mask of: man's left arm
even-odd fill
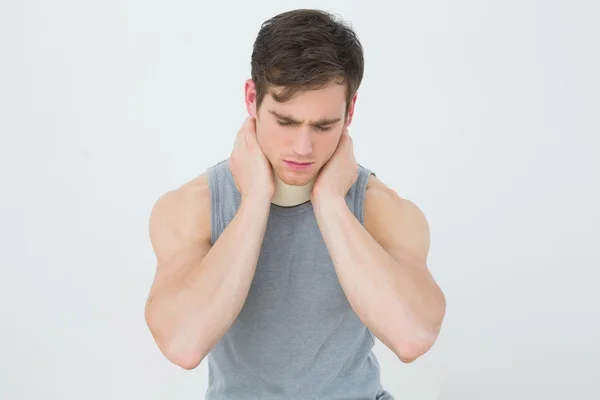
[[[375,177],[371,176],[365,193],[364,227],[356,218],[347,205],[343,197],[328,195],[316,197],[313,202],[316,218],[337,273],[338,278],[350,304],[363,323],[389,348],[404,362],[412,362],[431,348],[438,337],[446,309],[446,298],[427,268],[427,259],[430,237],[428,224],[421,210],[413,203],[400,197]]]

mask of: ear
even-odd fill
[[[351,100],[347,111],[347,116],[346,121],[344,125],[344,129],[345,128],[349,127],[352,122],[353,117],[354,113],[355,105],[357,98],[358,93],[355,93],[355,94]]]
[[[252,79],[248,79],[245,83],[245,105],[249,116],[256,119],[257,118],[256,97],[256,86]]]

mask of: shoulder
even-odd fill
[[[211,198],[208,175],[204,173],[187,182],[178,188],[168,191],[157,199],[151,210],[149,221],[149,231],[152,245],[158,258],[167,258],[184,246],[196,243],[205,244],[210,241],[211,228],[210,207]]]
[[[385,249],[398,248],[403,248],[407,254],[412,254],[417,257],[426,257],[429,249],[430,241],[430,235],[428,222],[422,210],[413,202],[398,195],[395,190],[391,189],[375,176],[371,175],[366,186],[365,199],[364,222],[365,228]]]

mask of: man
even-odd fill
[[[210,370],[206,399],[394,399],[379,383],[379,364],[372,351],[376,336],[404,362],[412,362],[431,348],[439,333],[445,311],[445,297],[428,270],[426,262],[429,246],[428,223],[419,208],[384,185],[374,174],[356,162],[349,132],[363,71],[362,47],[352,30],[326,13],[315,10],[294,10],[276,16],[261,26],[252,55],[252,78],[245,83],[245,103],[250,116],[239,131],[231,156],[195,179],[159,198],[151,213],[150,233],[157,260],[156,275],[147,300],[145,316],[156,343],[167,359],[186,369],[194,369],[206,356]],[[298,188],[293,196],[282,195],[293,188]]]

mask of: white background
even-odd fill
[[[319,7],[338,14],[353,24],[365,48],[366,70],[351,131],[358,160],[402,196],[416,202],[428,217],[432,234],[430,268],[447,296],[448,310],[441,337],[431,351],[411,365],[402,364],[379,342],[375,349],[381,363],[383,386],[399,399],[599,399],[598,290],[600,205],[599,178],[600,7],[593,1],[437,1],[385,2],[311,1],[231,2],[106,0],[102,1],[2,1],[0,8],[0,261],[0,399],[201,399],[207,385],[207,365],[188,372],[169,363],[159,352],[144,322],[144,302],[156,267],[147,232],[148,214],[159,195],[184,183],[228,155],[236,132],[244,118],[243,83],[249,77],[251,48],[261,23],[278,12],[301,7]]]

